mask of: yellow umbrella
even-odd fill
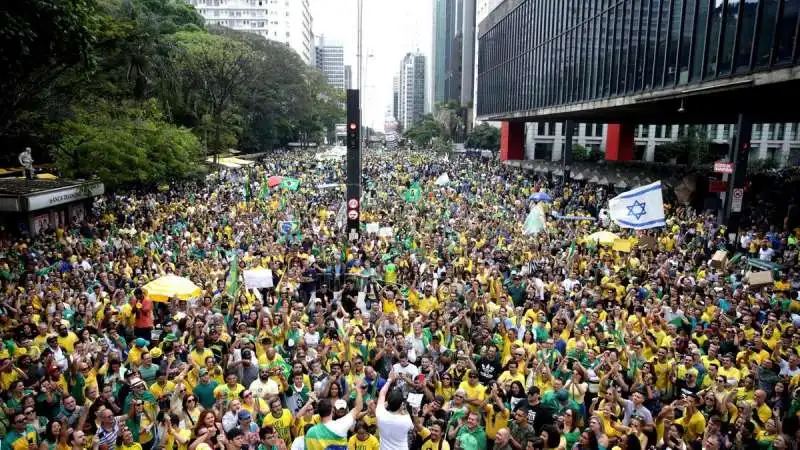
[[[584,242],[596,242],[601,245],[608,246],[612,245],[619,237],[615,234],[608,231],[599,231],[584,237]]]
[[[143,290],[147,293],[151,300],[159,302],[167,302],[171,297],[176,297],[182,300],[187,300],[200,296],[202,292],[201,288],[197,286],[191,281],[185,278],[173,275],[165,275],[143,286]]]

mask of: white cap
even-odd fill
[[[342,409],[347,409],[347,402],[343,399],[338,399],[334,404],[334,408],[337,410]]]

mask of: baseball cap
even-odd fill
[[[342,409],[347,409],[347,402],[343,399],[338,399],[334,404],[334,408],[337,410]]]
[[[561,389],[557,391],[556,390],[555,397],[557,401],[562,402],[568,400],[569,396],[567,391],[563,389]]]
[[[144,347],[150,344],[149,343],[147,340],[146,340],[142,338],[137,338],[134,342],[135,346],[138,347]]]
[[[205,368],[201,368],[199,371],[199,376],[204,376],[208,374],[208,370]]]
[[[163,351],[159,348],[157,347],[150,350],[151,359],[152,358],[158,358],[162,356],[163,355]]]
[[[238,414],[238,419],[241,420],[246,420],[251,419],[251,414],[249,411],[245,410],[240,410]]]

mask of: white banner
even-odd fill
[[[244,270],[243,274],[246,287],[251,289],[270,288],[274,287],[273,274],[270,269],[257,268],[259,269]]]

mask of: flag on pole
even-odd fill
[[[251,182],[250,175],[248,172],[245,177],[244,193],[245,201],[245,202],[249,203],[251,199],[252,195],[251,190]]]
[[[237,295],[239,288],[239,260],[238,253],[234,253],[234,254],[231,260],[230,267],[226,284],[226,292],[230,295],[234,297]]]
[[[523,234],[526,235],[536,235],[542,231],[545,227],[545,215],[541,204],[536,204],[531,210],[524,223]]]
[[[625,192],[609,200],[609,213],[611,220],[622,228],[641,229],[647,229],[666,225],[661,182],[657,181],[653,183]]]

